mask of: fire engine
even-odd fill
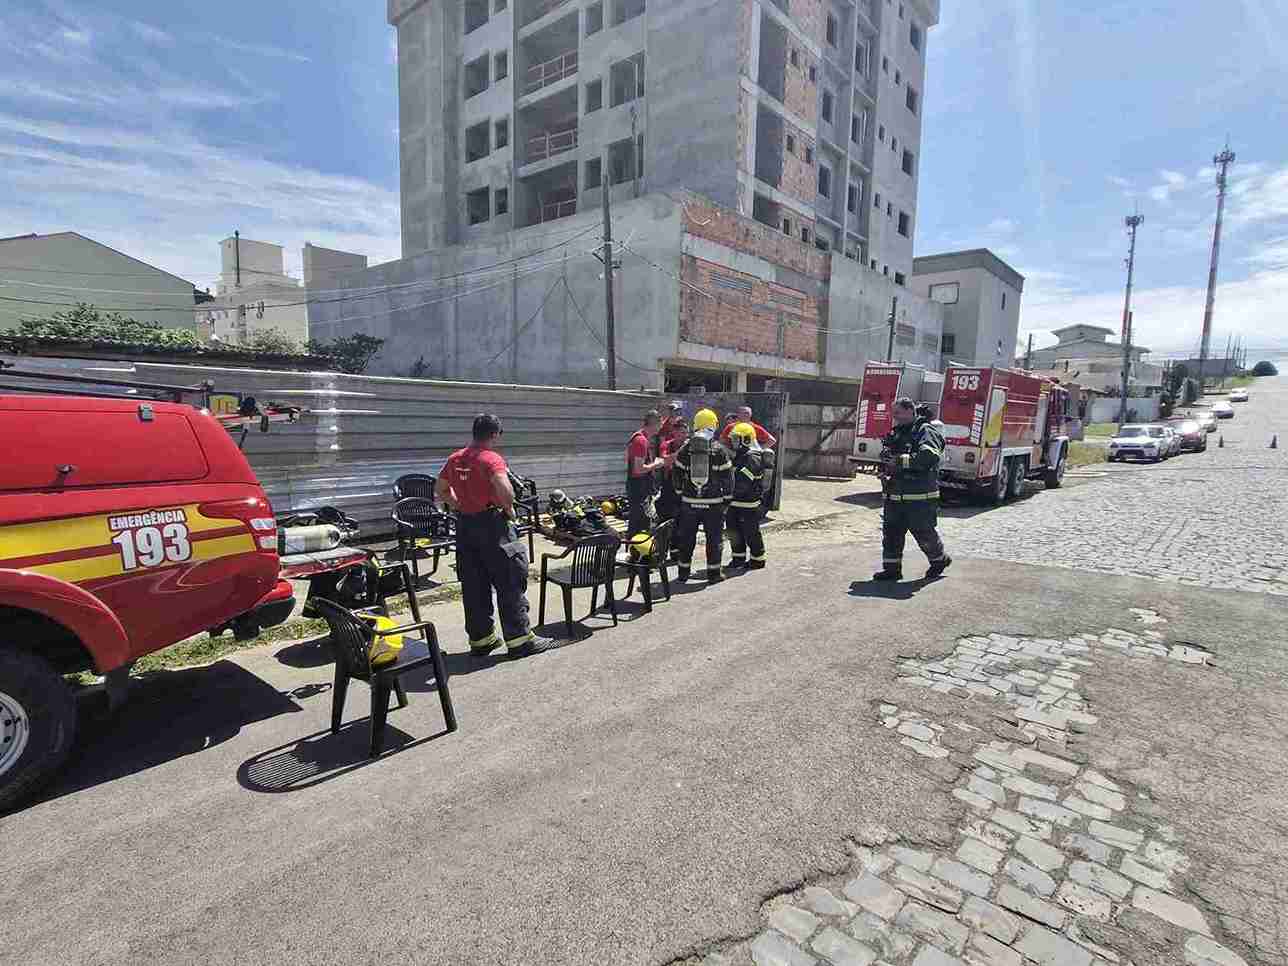
[[[939,414],[946,445],[941,465],[941,488],[978,492],[995,504],[1020,494],[1027,479],[1042,479],[1049,489],[1061,486],[1069,448],[1070,392],[1056,381],[1014,369],[949,366],[946,372]]]
[[[937,373],[927,373],[923,367],[899,362],[867,362],[856,408],[855,437],[850,461],[858,472],[875,473],[878,469],[883,437],[893,429],[892,411],[895,400],[904,396],[919,402],[937,402],[939,383]]]

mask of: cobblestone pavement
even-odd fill
[[[1186,963],[1195,966],[1236,966],[1248,962],[1221,941],[1220,922],[1182,885],[1190,860],[1175,830],[1161,818],[1148,793],[1096,768],[1079,746],[1098,720],[1079,690],[1082,678],[1123,655],[1203,667],[1208,653],[1192,645],[1167,642],[1164,619],[1148,609],[1132,608],[1135,630],[1116,628],[1059,639],[1028,639],[995,633],[959,639],[951,654],[938,660],[903,660],[898,683],[997,702],[991,732],[953,715],[940,720],[884,702],[873,708],[911,762],[953,777],[952,795],[967,807],[951,843],[937,847],[908,847],[876,828],[854,846],[855,874],[812,884],[770,899],[761,910],[766,927],[752,938],[711,950],[701,966],[897,966],[1131,966],[1135,962]]]
[[[1288,435],[1277,450],[1268,448],[1272,436],[1288,431],[1288,377],[1257,380],[1250,403],[1236,405],[1236,419],[1221,421],[1205,453],[1185,454],[1158,465],[1117,464],[1089,468],[1086,475],[1104,473],[1102,478],[1058,494],[1046,494],[1041,484],[1029,484],[1029,497],[1012,504],[980,511],[976,508],[946,508],[942,530],[951,553],[1128,576],[1134,576],[1201,586],[1288,596]]]

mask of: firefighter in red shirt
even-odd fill
[[[656,503],[658,523],[678,518],[681,503],[679,494],[675,488],[670,462],[688,437],[688,427],[683,416],[683,407],[679,402],[673,401],[666,405],[667,414],[662,423],[658,438],[658,455],[665,462],[659,473],[659,491]],[[678,552],[672,545],[672,557]]]
[[[504,643],[511,657],[522,657],[548,650],[555,642],[535,635],[530,628],[526,593],[529,563],[525,546],[514,526],[514,493],[505,459],[496,451],[503,431],[495,414],[481,414],[474,419],[472,445],[451,454],[436,481],[435,494],[441,503],[457,512],[457,565],[471,653],[482,657]],[[495,590],[503,637],[498,639],[493,622],[493,590]]]
[[[663,467],[664,460],[654,457],[654,443],[660,427],[660,416],[656,410],[650,410],[645,415],[643,424],[630,439],[626,452],[627,472],[626,486],[628,502],[628,535],[649,531],[647,511],[648,503],[654,495],[654,473]]]

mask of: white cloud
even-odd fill
[[[174,38],[166,31],[152,25],[139,21],[131,21],[130,27],[136,35],[146,42],[165,47],[170,47],[174,45]]]
[[[1014,233],[1017,227],[1016,222],[1011,219],[1002,217],[995,219],[986,226],[985,231],[986,234],[1000,235],[1008,235]]]
[[[249,43],[234,40],[213,34],[210,39],[215,43],[228,49],[254,56],[288,60],[303,63],[310,63],[310,58],[299,52],[267,44]]]
[[[1170,199],[1171,188],[1165,184],[1151,187],[1148,192],[1149,197],[1153,200],[1160,203],[1167,203]]]
[[[89,46],[92,39],[90,33],[83,29],[74,29],[66,28],[60,32],[63,39],[76,46],[85,47]]]
[[[1131,188],[1131,182],[1127,179],[1120,176],[1112,175],[1108,175],[1107,179],[1109,183],[1121,189],[1126,190]]]
[[[1288,311],[1288,267],[1282,266],[1257,272],[1244,279],[1219,284],[1215,304],[1213,345],[1217,340],[1215,333],[1239,335],[1255,348],[1277,347],[1288,351],[1288,340],[1280,321]],[[1151,349],[1157,356],[1197,351],[1207,291],[1200,285],[1134,289],[1133,298],[1134,341]],[[1058,297],[1043,297],[1041,290],[1031,299],[1027,280],[1021,306],[1021,329],[1046,336],[1055,328],[1078,322],[1101,325],[1117,329],[1121,322],[1124,294],[1121,289],[1091,293],[1062,292]]]
[[[1180,188],[1185,186],[1188,182],[1186,176],[1178,172],[1164,169],[1160,172],[1160,176],[1167,185],[1173,188]]]

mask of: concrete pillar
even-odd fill
[[[743,393],[747,392],[748,376],[746,370],[740,370],[735,373],[734,384],[734,391]]]

